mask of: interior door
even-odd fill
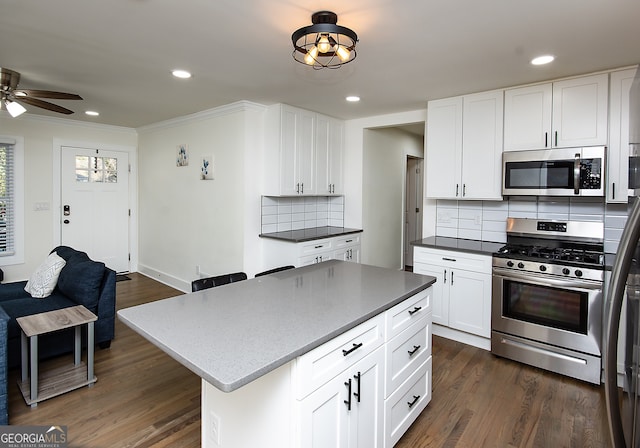
[[[62,147],[61,162],[61,244],[86,252],[92,259],[103,262],[110,268],[118,272],[129,272],[129,247],[128,160],[128,153],[124,152],[70,147]]]
[[[407,162],[406,185],[405,223],[404,246],[404,261],[405,266],[413,266],[413,247],[410,242],[422,239],[422,205],[423,197],[422,193],[423,189],[422,166],[423,159],[408,157]]]

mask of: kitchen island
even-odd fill
[[[334,260],[121,310],[117,313],[121,320],[202,378],[202,446],[207,447],[392,446],[429,401],[431,394],[431,287],[433,277]],[[407,403],[397,408],[408,397]]]

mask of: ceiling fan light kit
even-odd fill
[[[292,56],[296,61],[310,66],[316,69],[330,68],[335,69],[354,60],[356,56],[356,45],[358,41],[357,34],[351,29],[337,25],[337,15],[329,11],[322,11],[312,14],[312,25],[298,29],[291,35],[294,48]]]
[[[83,100],[79,95],[75,94],[45,90],[27,89],[18,89],[20,77],[20,73],[6,68],[0,68],[0,109],[6,109],[12,117],[17,117],[27,110],[19,103],[23,103],[63,114],[73,114],[73,111],[58,105],[43,100],[38,98],[73,100]]]

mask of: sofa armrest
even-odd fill
[[[100,289],[100,294],[97,306],[98,328],[96,328],[96,342],[109,341],[113,339],[115,334],[114,328],[116,309],[116,275],[115,271],[105,267],[102,283]]]
[[[31,296],[24,289],[26,285],[27,281],[18,281],[20,282],[15,282],[0,284],[0,303],[4,301],[24,298]]]

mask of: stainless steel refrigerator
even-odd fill
[[[604,358],[604,369],[606,404],[612,443],[615,448],[627,447],[640,448],[640,209],[640,69],[638,69],[630,90],[629,103],[629,189],[634,190],[634,196],[630,198],[631,209],[616,253],[606,297],[606,342]],[[624,362],[623,382],[622,387],[618,387],[618,343],[622,348],[620,355]]]

